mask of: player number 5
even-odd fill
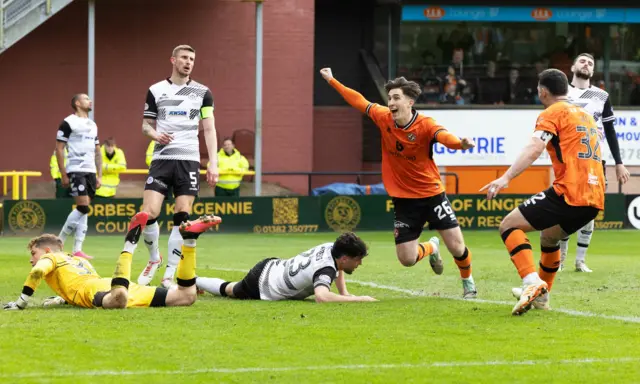
[[[197,184],[198,180],[196,174],[196,172],[189,172],[189,174],[191,182],[192,187],[195,188]]]

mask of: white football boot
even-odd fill
[[[547,283],[540,279],[536,282],[534,284],[524,285],[520,296],[518,301],[512,310],[512,315],[522,315],[532,308],[532,304],[536,298],[543,294],[547,293],[548,288]]]
[[[575,271],[578,272],[582,272],[589,273],[593,272],[586,264],[584,261],[576,261],[575,267]]]
[[[532,303],[533,309],[544,310],[550,310],[550,293],[548,292],[541,295],[536,298]],[[519,300],[522,294],[523,288],[519,287],[516,287],[511,290],[514,297]]]
[[[434,237],[430,238],[429,242],[431,242],[433,246],[433,252],[429,256],[429,262],[432,269],[437,275],[442,275],[444,267],[443,261],[440,256],[439,249],[439,238],[434,236]]]
[[[138,285],[146,286],[150,284],[157,270],[162,264],[163,259],[161,254],[160,256],[160,260],[156,262],[149,260],[146,266],[139,276],[138,279]]]

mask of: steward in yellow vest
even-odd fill
[[[55,152],[55,150],[50,160],[50,173],[52,178],[55,182],[56,191],[54,196],[57,198],[64,198],[71,197],[70,192],[70,188],[63,188],[61,180],[61,174]],[[68,162],[68,152],[66,146],[64,150],[65,160],[65,168]]]
[[[152,140],[149,145],[146,152],[146,163],[149,168],[150,166],[152,161],[153,153],[154,153],[155,141]]]
[[[115,196],[117,188],[120,182],[120,178],[119,173],[127,168],[126,160],[124,152],[120,149],[116,147],[114,138],[110,138],[105,141],[101,148],[102,160],[102,180],[101,187],[96,192],[96,196],[110,198]]]
[[[235,147],[234,143],[230,138],[226,138],[223,142],[223,147],[218,153],[218,166],[220,174],[218,183],[216,184],[215,191],[215,196],[240,196],[240,183],[243,177],[242,175],[232,175],[224,174],[224,172],[238,172],[247,171],[249,167],[248,161]]]

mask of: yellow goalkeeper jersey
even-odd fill
[[[46,282],[55,292],[69,303],[83,307],[91,308],[93,296],[100,291],[110,291],[111,278],[101,278],[88,260],[72,256],[62,252],[58,252],[43,255],[33,268],[25,284],[35,291],[43,277]]]

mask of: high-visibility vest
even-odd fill
[[[58,163],[56,155],[56,152],[54,151],[52,156],[50,160],[50,172],[53,179],[61,179],[61,174]],[[68,152],[66,147],[65,147],[64,152],[65,164],[65,168],[68,163]]]
[[[153,154],[155,145],[155,141],[152,140],[149,145],[146,152],[146,162],[147,166],[150,166],[152,161]]]
[[[235,148],[234,151],[231,155],[227,155],[223,148],[218,153],[218,172],[231,171],[239,172],[248,170],[249,166],[248,160]],[[224,189],[234,189],[238,188],[243,177],[243,175],[230,175],[220,174],[217,186]]]
[[[127,168],[126,160],[124,152],[120,148],[115,148],[115,152],[112,158],[110,160],[107,156],[104,145],[101,147],[102,163],[102,172],[101,187],[96,192],[96,196],[109,197],[115,196],[117,188],[120,182],[119,172]]]

